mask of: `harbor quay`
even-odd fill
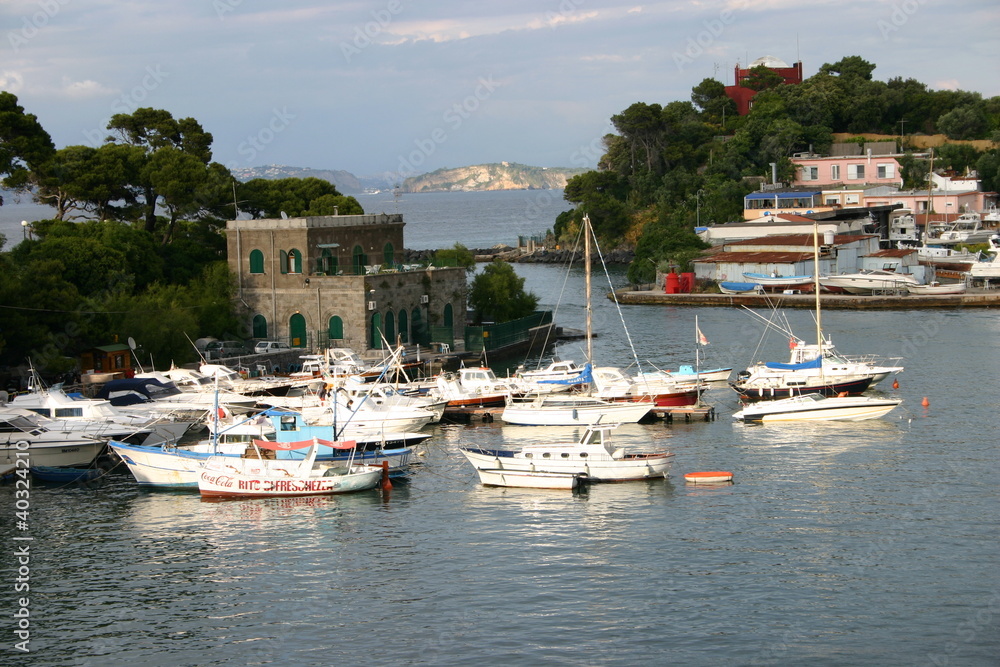
[[[646,289],[625,288],[615,291],[613,296],[622,304],[715,307],[731,306],[804,308],[809,309],[815,308],[816,299],[813,293],[801,294],[767,293],[763,294],[685,293],[666,294],[662,288]],[[1000,290],[975,288],[963,294],[935,295],[879,295],[819,294],[822,309],[881,310],[935,309],[944,308],[983,308],[1000,307]]]

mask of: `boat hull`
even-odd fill
[[[665,452],[615,459],[609,457],[605,460],[593,457],[581,460],[555,458],[546,460],[524,458],[511,450],[496,450],[472,448],[462,448],[461,451],[477,470],[506,471],[521,473],[555,473],[565,475],[585,475],[589,481],[600,482],[623,482],[666,477],[672,464],[673,454]]]
[[[228,498],[279,497],[292,497],[339,494],[369,490],[377,486],[383,474],[379,468],[357,472],[353,467],[349,473],[330,476],[295,477],[293,471],[273,468],[261,474],[250,474],[206,467],[200,471],[197,483],[201,497]],[[275,474],[284,472],[285,476],[280,477]]]
[[[476,469],[482,485],[504,487],[545,489],[562,489],[571,490],[577,488],[586,480],[585,476],[574,473],[534,472],[497,469]]]
[[[105,448],[105,441],[86,438],[63,440],[32,440],[16,437],[24,434],[12,433],[6,442],[0,442],[0,460],[5,461],[16,460],[18,453],[26,454],[31,466],[64,467],[86,467],[98,457]]]
[[[749,407],[733,415],[736,419],[746,422],[778,423],[783,422],[822,421],[862,421],[879,418],[888,413],[901,403],[901,400],[891,399],[872,399],[861,401],[854,400],[840,401],[836,398],[828,398],[821,401],[810,401],[775,407],[774,403],[783,403],[783,401],[777,401],[773,403]]]
[[[651,402],[635,402],[627,400],[600,407],[583,407],[559,409],[540,409],[527,405],[522,407],[510,403],[501,414],[501,418],[507,423],[522,425],[563,426],[587,425],[602,422],[636,423],[646,416],[653,406]]]
[[[730,383],[731,387],[745,400],[760,400],[781,399],[811,393],[819,393],[825,396],[836,396],[841,393],[854,394],[859,394],[868,389],[874,377],[869,376],[864,378],[815,384],[767,386],[748,386],[742,385],[738,382]]]

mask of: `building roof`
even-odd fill
[[[764,263],[791,264],[813,259],[814,252],[792,252],[788,251],[732,252],[725,251],[694,260],[694,262],[719,263]]]
[[[902,249],[897,248],[883,249],[864,256],[871,257],[904,257],[916,252],[917,252],[917,248],[906,248]]]
[[[807,191],[783,190],[782,191],[764,192],[757,192],[751,193],[745,196],[745,200],[758,199],[766,199],[799,197],[820,195],[822,191]]]
[[[97,346],[92,349],[107,353],[114,352],[119,352],[124,351],[130,349],[128,345],[124,344],[114,344],[110,345],[102,346]]]
[[[790,67],[787,63],[776,57],[769,55],[765,55],[755,60],[750,64],[750,68],[762,65],[771,68],[786,68]]]
[[[790,234],[772,235],[742,240],[732,241],[725,244],[729,246],[780,245],[799,246],[812,246],[814,241],[813,234]],[[839,234],[834,237],[834,245],[841,245],[877,236],[872,234]]]

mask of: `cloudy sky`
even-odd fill
[[[856,54],[877,65],[874,78],[911,77],[937,88],[959,88],[993,96],[1000,94],[1000,7],[995,0],[969,0],[958,5],[937,0],[758,0],[628,3],[605,0],[509,0],[498,2],[386,0],[268,2],[264,0],[172,0],[165,2],[118,0],[4,0],[0,5],[4,34],[0,47],[0,89],[15,93],[26,110],[37,115],[58,146],[101,143],[109,116],[147,106],[169,110],[176,117],[195,117],[214,137],[214,159],[232,168],[273,164],[348,170],[362,176],[391,172],[422,173],[434,169],[505,160],[540,166],[594,166],[611,116],[635,102],[661,103],[689,99],[691,88],[708,76],[731,85],[734,65],[769,53],[789,63],[801,58],[807,77],[823,64]]]

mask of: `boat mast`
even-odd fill
[[[818,349],[821,357],[823,352],[822,343],[821,315],[820,300],[819,263],[818,222],[814,220],[814,284],[817,339]]]
[[[585,291],[586,332],[587,352],[587,361],[593,365],[592,338],[592,318],[591,295],[591,226],[589,215],[585,214],[583,219],[585,240],[584,245]]]

